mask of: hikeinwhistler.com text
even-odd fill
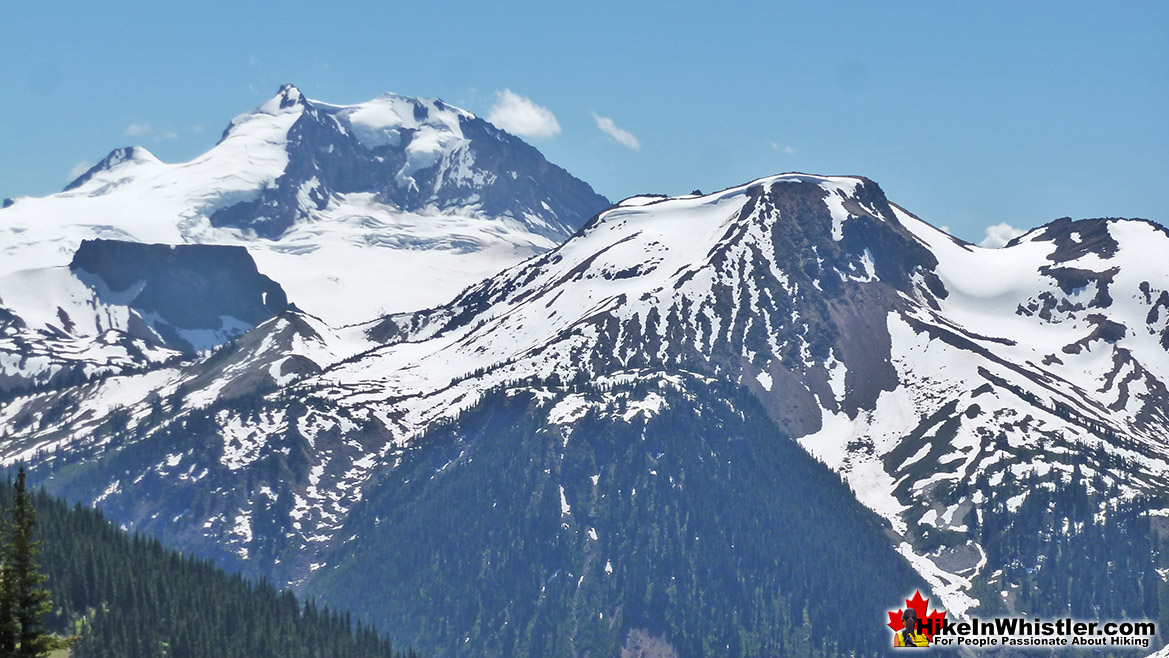
[[[947,619],[917,622],[920,630],[933,633],[933,645],[939,647],[952,646],[983,648],[1012,647],[1070,647],[1149,648],[1156,636],[1156,623],[1151,621],[1085,621],[1068,618],[1055,620],[1015,617],[1000,617],[987,620],[974,619],[956,622]]]

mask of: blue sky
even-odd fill
[[[335,103],[363,102],[385,91],[440,98],[486,117],[501,100],[529,101],[554,116],[559,132],[526,137],[551,159],[613,199],[644,192],[709,191],[784,171],[865,175],[879,182],[893,201],[968,240],[982,240],[986,226],[1003,223],[1026,229],[1061,216],[1141,216],[1169,224],[1169,2],[814,3],[744,2],[721,7],[699,2],[265,3],[45,2],[0,3],[0,93],[0,197],[49,194],[60,189],[77,166],[97,161],[115,147],[139,143],[169,162],[187,160],[213,145],[231,118],[263,102],[285,82],[297,84],[307,96]]]

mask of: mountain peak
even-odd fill
[[[258,111],[268,114],[277,114],[289,111],[297,111],[307,105],[307,100],[296,86],[291,84],[284,84],[275,96],[258,108]]]
[[[113,170],[128,163],[139,164],[156,164],[162,162],[154,154],[144,147],[140,146],[119,147],[112,151],[98,163],[68,184],[63,191],[70,191],[83,185],[100,172]]]
[[[211,225],[241,228],[270,239],[282,235],[297,222],[352,194],[374,195],[372,200],[404,212],[460,212],[486,218],[509,217],[543,239],[560,241],[609,203],[586,185],[548,162],[532,146],[501,132],[477,116],[435,98],[415,98],[387,92],[362,104],[338,105],[308,99],[293,85],[284,85],[273,99],[232,121],[216,149],[233,153],[233,160],[254,162],[259,149],[271,152],[262,159],[283,165],[255,196],[216,207],[209,216]]]

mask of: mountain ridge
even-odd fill
[[[1161,492],[1169,485],[1166,314],[1159,313],[1169,278],[1158,264],[1169,234],[1151,222],[1058,219],[994,251],[958,241],[889,201],[877,184],[865,178],[780,174],[714,193],[651,201],[633,197],[601,213],[566,242],[469,287],[444,306],[393,314],[341,332],[293,311],[274,318],[207,361],[20,399],[0,411],[0,426],[13,433],[1,459],[31,459],[62,493],[103,506],[110,515],[239,569],[260,569],[277,581],[330,597],[339,556],[379,550],[361,540],[383,517],[370,501],[385,482],[403,476],[403,518],[471,481],[453,477],[492,442],[539,448],[504,473],[539,483],[538,514],[505,517],[507,528],[534,523],[548,536],[604,530],[586,522],[597,514],[599,478],[620,471],[622,486],[606,495],[632,498],[631,485],[655,501],[691,473],[710,473],[713,484],[733,486],[698,453],[680,456],[668,473],[659,464],[672,450],[666,431],[629,470],[615,456],[640,445],[647,427],[702,427],[696,439],[713,435],[752,408],[750,452],[793,442],[844,480],[858,502],[884,523],[888,548],[910,564],[947,609],[959,617],[1000,605],[997,587],[1009,594],[1000,546],[988,546],[981,520],[1020,509],[1029,495],[1022,483],[1041,480],[1058,488],[1076,473],[1085,473],[1092,496],[1114,490],[1126,500]],[[495,438],[475,434],[473,418],[489,417],[509,399],[526,401],[524,426],[502,424]],[[676,645],[688,647],[687,623],[640,619],[629,630],[677,632]],[[598,421],[612,443],[591,445],[585,464],[572,467],[575,447]],[[571,550],[597,579],[606,573],[587,541]],[[484,550],[518,556],[503,534]],[[681,399],[699,409],[720,408],[680,420]],[[671,527],[668,541],[689,542],[685,522]],[[990,486],[1008,491],[1005,503],[988,495]],[[451,647],[465,627],[438,643]],[[635,528],[617,525],[609,533],[635,533]],[[589,614],[613,611],[580,603]],[[97,399],[110,411],[93,413]]]

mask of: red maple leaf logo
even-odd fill
[[[941,623],[946,614],[944,610],[935,609],[927,615],[929,600],[922,597],[920,591],[916,591],[913,599],[905,599],[906,605],[915,611],[918,619],[921,623],[921,631],[932,643],[935,631],[941,628]],[[890,611],[888,625],[895,633],[905,629],[902,617],[905,609],[899,609],[895,612]]]

